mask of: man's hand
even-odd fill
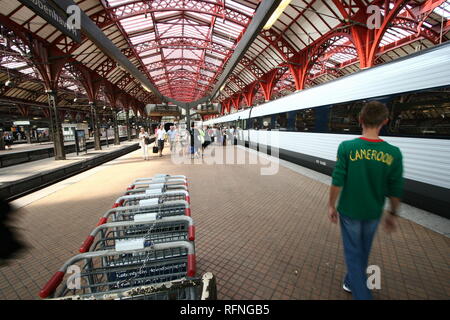
[[[396,220],[396,216],[392,215],[388,213],[385,218],[384,221],[384,227],[385,231],[389,233],[392,232],[396,231],[396,224],[397,224]]]
[[[328,216],[331,222],[335,224],[337,223],[338,219],[338,214],[336,209],[335,206],[329,206],[328,211]]]
[[[337,186],[331,185],[330,188],[329,200],[328,209],[328,216],[331,222],[335,224],[337,223],[338,219],[338,214],[336,208],[336,201],[339,195],[341,189],[342,188]]]

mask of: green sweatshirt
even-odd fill
[[[362,137],[351,140],[342,142],[339,146],[337,156],[337,162],[332,177],[332,185],[342,187],[337,209],[338,212],[353,219],[364,220],[379,219],[382,214],[386,197],[402,197],[403,181],[402,175],[403,171],[402,154],[398,148],[382,140],[370,140]]]

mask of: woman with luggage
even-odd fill
[[[138,135],[140,148],[143,150],[143,156],[144,160],[149,160],[148,151],[148,144],[150,144],[150,137],[143,127],[141,127],[140,130],[139,137]]]

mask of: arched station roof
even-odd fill
[[[225,113],[334,79],[338,77],[394,59],[448,40],[450,36],[450,0],[283,0],[284,9],[274,23],[260,31],[215,97],[214,102],[221,102]],[[77,4],[128,59],[163,95],[184,102],[192,102],[210,94],[261,4],[259,0],[75,0]],[[119,108],[133,109],[143,115],[145,104],[160,102],[154,93],[148,91],[132,76],[83,34],[81,43],[77,43],[62,33],[18,0],[1,0],[0,27],[0,100],[46,105],[47,97],[45,90],[58,90],[59,106],[71,110],[89,111],[88,101]],[[379,8],[380,22],[376,29],[367,28],[372,15],[370,5]],[[9,78],[15,80],[14,88],[3,85]]]

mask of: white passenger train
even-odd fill
[[[338,145],[343,141],[362,134],[358,121],[358,115],[364,102],[376,100],[386,103],[390,110],[390,122],[381,132],[382,139],[399,147],[403,153],[405,185],[404,201],[413,205],[438,214],[450,219],[450,43],[445,43],[430,49],[381,65],[352,74],[269,102],[218,118],[205,121],[206,125],[234,126],[243,130],[242,138],[246,146],[253,145],[270,150],[271,142],[276,140],[280,158],[285,159],[330,175],[334,167]],[[274,139],[274,135],[278,135],[279,139]]]

